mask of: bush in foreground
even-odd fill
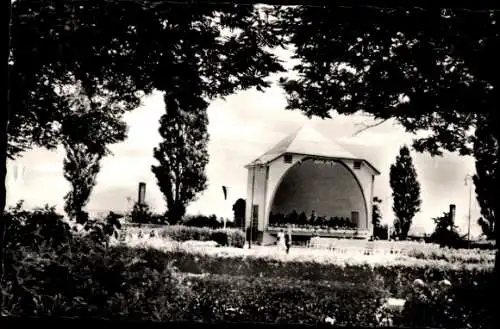
[[[14,280],[8,280],[2,289],[4,300],[2,307],[2,315],[33,316],[59,316],[85,318],[96,317],[112,319],[174,321],[220,322],[231,321],[252,321],[274,323],[286,322],[315,324],[322,321],[326,316],[335,317],[341,324],[376,325],[374,313],[384,292],[374,288],[343,283],[319,282],[304,282],[269,278],[235,277],[214,275],[204,276],[191,276],[177,272],[168,262],[157,262],[153,255],[122,247],[112,248],[107,251],[92,247],[82,240],[67,253],[46,252],[42,255],[25,255]]]
[[[23,316],[60,316],[86,318],[91,317],[142,319],[154,320],[170,316],[174,316],[181,311],[182,303],[176,302],[182,300],[183,292],[182,285],[178,284],[175,272],[169,264],[138,259],[135,253],[127,248],[107,248],[97,245],[87,238],[75,238],[71,245],[55,250],[45,249],[42,254],[24,251],[14,266],[15,271],[11,271],[2,285],[3,302],[1,314]]]
[[[147,254],[140,258],[137,251],[129,248],[119,247],[109,248],[110,237],[116,234],[119,227],[117,216],[111,213],[105,220],[89,220],[81,230],[67,222],[53,208],[48,206],[30,211],[22,209],[22,202],[10,209],[2,216],[0,225],[4,248],[1,280],[0,285],[1,299],[0,315],[91,317],[142,319],[160,319],[164,317],[183,313],[178,307],[183,306],[176,300],[182,300],[183,286],[179,284],[176,272],[168,262],[161,262]]]
[[[324,321],[326,317],[335,318],[335,325],[347,325],[374,326],[378,324],[375,314],[387,292],[367,284],[356,285],[344,282],[304,281],[276,278],[238,277],[223,275],[209,275],[198,277],[187,277],[183,281],[191,287],[194,298],[189,303],[189,313],[194,321],[213,322],[231,321],[236,322],[297,323],[313,325]]]

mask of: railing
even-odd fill
[[[370,234],[369,230],[355,229],[337,229],[327,228],[329,229],[315,228],[291,227],[292,235],[311,236],[315,234],[323,237],[338,238],[368,238]],[[279,232],[282,230],[287,230],[287,228],[270,226],[266,229],[271,234]]]
[[[406,243],[387,241],[371,241],[349,240],[344,240],[319,237],[313,237],[307,245],[308,248],[317,249],[326,249],[339,254],[349,254],[382,255],[406,255],[417,248],[422,248],[422,243],[418,242],[404,242]],[[435,245],[426,245],[426,249],[439,249],[439,246]]]

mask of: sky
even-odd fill
[[[210,141],[208,145],[210,160],[206,170],[208,178],[208,188],[187,208],[190,214],[215,214],[221,217],[232,217],[232,204],[239,198],[246,198],[247,171],[243,166],[258,157],[283,138],[306,123],[360,157],[365,158],[377,167],[381,173],[375,180],[375,195],[384,201],[381,208],[384,222],[392,222],[394,218],[391,208],[391,190],[389,184],[389,169],[403,143],[411,143],[413,136],[406,133],[398,124],[390,121],[353,136],[362,126],[373,121],[364,115],[341,116],[336,114],[330,119],[307,118],[298,111],[285,110],[286,98],[283,90],[275,83],[263,93],[252,89],[236,93],[226,98],[213,101],[208,108]],[[130,209],[137,196],[138,182],[146,182],[146,201],[155,211],[165,211],[165,203],[151,171],[151,165],[155,163],[151,150],[161,141],[158,133],[159,119],[165,109],[161,94],[155,93],[145,98],[138,109],[126,114],[126,120],[129,126],[128,138],[124,142],[110,146],[113,154],[105,158],[87,208],[89,212],[125,211]],[[467,174],[474,174],[474,159],[447,153],[440,158],[412,152],[413,158],[421,188],[422,208],[413,221],[413,230],[431,232],[434,226],[432,219],[447,211],[450,203],[456,204],[456,222],[463,234],[467,232],[469,201],[469,188],[464,181]],[[62,167],[64,152],[61,148],[54,151],[33,149],[15,161],[8,162],[8,204],[12,205],[22,199],[27,208],[50,204],[62,211],[63,197],[70,188],[63,176]],[[475,222],[480,215],[473,191],[471,213],[471,236],[480,235],[480,228]],[[283,52],[279,54],[285,61],[285,66],[289,68],[295,64],[289,59],[290,52]],[[224,200],[222,185],[228,186],[228,200]]]

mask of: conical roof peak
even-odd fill
[[[316,156],[331,158],[358,159],[360,158],[349,152],[329,138],[320,133],[309,124],[307,122],[298,129],[287,136],[249,165],[258,164],[266,164],[286,153]]]

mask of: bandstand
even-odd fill
[[[369,238],[372,234],[371,212],[375,177],[381,173],[366,160],[352,154],[333,141],[314,130],[311,126],[305,125],[285,138],[257,159],[245,166],[248,170],[247,203],[245,218],[245,227],[252,226],[257,231],[253,239],[265,243],[272,243],[280,230],[290,227],[294,236],[312,236],[313,234],[325,237],[356,238]]]

